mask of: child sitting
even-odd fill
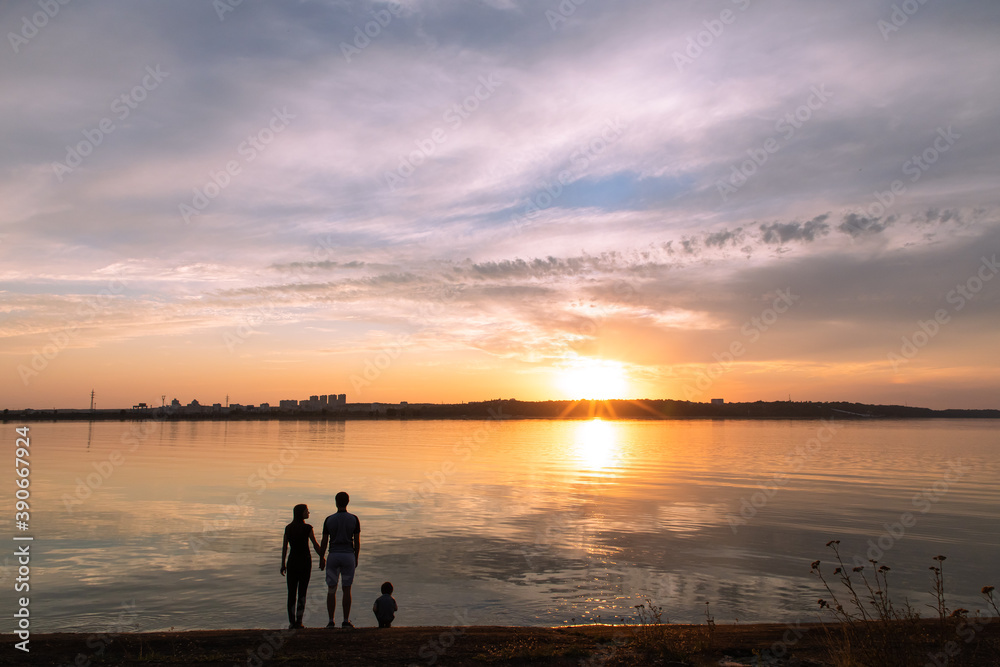
[[[391,582],[384,582],[381,587],[382,595],[377,599],[373,605],[373,611],[379,623],[379,628],[389,628],[394,618],[394,614],[398,609],[396,602],[392,596],[393,588]]]

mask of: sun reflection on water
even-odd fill
[[[616,466],[621,462],[621,450],[617,429],[613,423],[597,419],[581,422],[576,425],[574,436],[574,452],[577,459],[583,468],[591,470],[602,470]]]

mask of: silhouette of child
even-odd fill
[[[394,614],[398,609],[396,602],[392,596],[393,586],[390,582],[384,582],[381,587],[382,595],[377,599],[373,605],[373,611],[379,623],[379,628],[389,628],[394,618]]]

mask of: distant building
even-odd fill
[[[208,410],[207,406],[203,406],[194,398],[188,405],[179,407],[178,410],[183,414],[200,414]]]
[[[311,395],[306,399],[299,400],[289,399],[280,400],[278,405],[279,409],[303,410],[312,411],[322,411],[329,407],[346,406],[346,394],[329,394],[325,395]],[[271,405],[262,403],[260,409],[269,409]]]
[[[171,408],[178,408],[182,407],[182,405],[178,399],[174,398],[171,402]]]
[[[270,405],[269,403],[261,403],[259,407],[260,410],[269,410],[271,406]]]
[[[711,399],[711,404],[716,405],[720,405],[725,403],[724,399],[722,398],[715,398]]]

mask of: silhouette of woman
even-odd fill
[[[303,628],[302,621],[305,605],[306,593],[311,573],[311,555],[309,549],[309,541],[319,556],[320,548],[311,525],[304,522],[310,515],[306,504],[298,504],[293,509],[293,521],[285,527],[282,548],[282,561],[280,572],[286,579],[288,592],[287,609],[289,621],[289,629]]]

